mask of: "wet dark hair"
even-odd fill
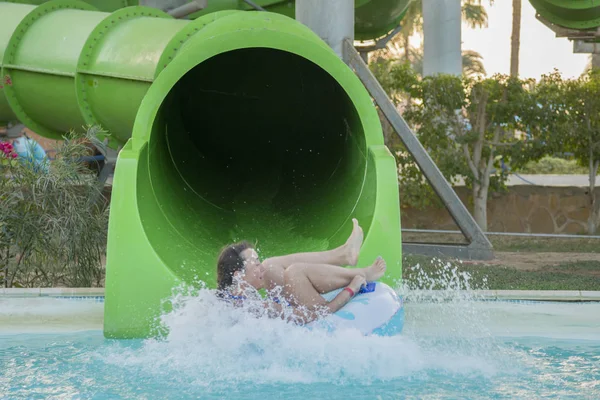
[[[248,241],[242,241],[226,246],[220,253],[217,264],[217,278],[218,290],[221,291],[225,290],[233,284],[233,277],[236,272],[244,268],[244,260],[241,254],[243,251],[253,247]]]

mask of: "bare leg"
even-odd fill
[[[284,276],[284,294],[288,301],[300,306],[304,306],[310,309],[319,306],[324,306],[327,302],[316,290],[306,274],[293,267],[286,269]]]
[[[348,269],[336,266],[323,264],[295,264],[287,269],[284,273],[284,290],[288,296],[292,298],[300,304],[304,305],[315,304],[321,304],[321,296],[314,298],[314,293],[321,294],[326,293],[349,285],[353,278],[358,275],[363,275],[367,281],[373,281],[382,277],[386,269],[385,261],[381,258],[377,258],[371,266],[364,268],[352,268]]]
[[[277,266],[287,268],[293,264],[303,263],[310,264],[327,264],[335,266],[355,266],[357,262],[364,235],[356,219],[353,219],[353,231],[345,244],[335,249],[321,252],[315,252],[299,253],[288,255],[268,258],[262,262],[266,267]]]

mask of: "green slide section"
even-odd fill
[[[0,91],[0,120],[15,116],[43,136],[58,137],[68,129],[97,123],[109,130],[113,143],[123,145],[114,175],[108,238],[105,316],[105,336],[119,338],[147,337],[156,333],[157,319],[168,306],[168,297],[181,285],[216,287],[215,266],[219,249],[230,242],[245,239],[255,242],[262,257],[291,252],[326,250],[343,244],[351,230],[353,217],[358,218],[366,234],[359,264],[365,266],[381,254],[388,263],[388,272],[382,281],[393,284],[401,278],[400,217],[395,159],[384,145],[379,119],[370,96],[356,76],[321,39],[303,25],[283,15],[267,12],[218,11],[190,21],[176,20],[157,10],[137,6],[122,8],[113,13],[93,11],[90,4],[69,0],[54,0],[38,6],[0,2],[0,60],[2,84]]]
[[[529,0],[532,5],[540,15],[552,23],[566,28],[583,30],[594,29],[600,26],[600,0]]]
[[[93,6],[100,11],[110,12],[118,10],[118,9],[130,6],[139,5],[139,0],[83,0],[87,3]],[[50,0],[7,0],[6,2],[26,4],[35,5],[40,5],[49,1]]]
[[[399,23],[405,13],[408,6],[412,0],[355,0],[355,36],[357,40],[368,40],[383,36],[394,29]],[[252,6],[241,0],[209,0],[207,9],[190,15],[191,19],[217,11],[228,10],[255,11]],[[294,18],[295,14],[295,2],[291,0],[255,0],[252,2],[270,12],[282,14]],[[101,11],[111,12],[121,8],[133,5],[139,5],[140,0],[84,0]],[[11,2],[31,4],[42,4],[49,0],[14,0]]]
[[[355,0],[355,38],[358,40],[369,40],[384,36],[398,26],[409,5],[414,0]],[[209,0],[207,9],[193,14],[189,17],[194,18],[216,11],[237,9],[247,11],[254,10],[251,6],[244,2],[239,0],[225,0],[211,1]],[[295,16],[295,2],[290,0],[256,0],[253,2],[268,11],[282,14],[294,18]]]

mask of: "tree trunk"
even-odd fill
[[[589,167],[589,191],[588,195],[590,204],[589,205],[589,214],[587,226],[589,235],[595,235],[597,228],[599,216],[598,217],[599,212],[598,207],[596,201],[595,188],[595,184],[598,167],[600,163],[600,160],[594,160],[590,156]]]
[[[411,62],[410,55],[410,40],[409,34],[405,32],[404,34],[403,32],[403,40],[404,54],[405,60],[412,64]]]
[[[596,53],[592,54],[591,55],[591,68],[594,69],[600,69],[600,54],[594,54]]]
[[[474,210],[473,215],[476,222],[484,233],[487,231],[487,201],[489,185],[474,183],[473,188]]]
[[[511,47],[510,76],[513,77],[518,77],[519,63],[520,37],[521,25],[521,4],[522,0],[513,0],[513,13],[512,24]]]

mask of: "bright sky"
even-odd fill
[[[585,54],[573,54],[573,43],[565,38],[556,38],[555,33],[535,18],[535,10],[527,0],[522,0],[521,44],[520,51],[519,73],[522,78],[532,78],[539,79],[542,74],[549,73],[556,67],[566,78],[577,77],[584,71],[589,55]],[[493,6],[489,6],[488,2],[484,1],[488,15],[488,28],[471,29],[464,25],[462,30],[463,50],[475,50],[483,56],[483,63],[489,76],[495,73],[510,74],[510,50],[512,26],[512,0],[495,0]]]
[[[565,77],[576,77],[582,73],[588,61],[588,54],[573,54],[573,43],[565,38],[556,38],[555,33],[548,28],[535,18],[535,10],[528,0],[522,0],[521,42],[519,72],[521,77],[538,79],[542,74],[550,72],[556,67]],[[512,0],[496,0],[493,6],[487,6],[489,21],[488,28],[480,29],[471,29],[463,26],[463,49],[471,49],[479,52],[483,57],[484,66],[489,74],[510,72],[510,38],[512,30]]]

